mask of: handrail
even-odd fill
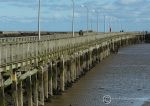
[[[119,33],[121,34],[112,33],[114,34],[93,35],[81,36],[75,37],[71,37],[59,39],[55,39],[51,40],[52,39],[47,39],[39,41],[29,41],[17,42],[1,43],[0,46],[0,66],[4,64],[8,64],[12,62],[24,60],[33,57],[37,57],[45,54],[52,53],[54,51],[59,50],[63,48],[72,47],[74,47],[81,44],[87,44],[92,41],[96,41],[98,39],[105,38],[117,35],[121,36],[123,35],[127,35],[124,33]]]

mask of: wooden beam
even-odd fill
[[[34,69],[30,71],[29,71],[24,74],[21,75],[19,79],[20,80],[25,80],[26,78],[35,74],[38,72],[38,69]]]

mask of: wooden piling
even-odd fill
[[[45,68],[47,69],[43,68],[45,69],[43,74],[44,78],[43,76],[44,80],[44,93],[45,99],[48,99],[48,67]]]
[[[0,104],[1,106],[5,106],[5,98],[4,87],[2,74],[0,72]]]
[[[57,64],[56,62],[53,66],[53,79],[52,77],[53,81],[53,93],[56,94],[57,94],[58,82],[58,74],[57,70],[58,72],[57,68]]]
[[[13,94],[12,92],[14,103],[15,106],[19,106],[18,101],[18,90],[17,81],[16,70],[14,69],[11,77],[12,79],[12,88]]]
[[[37,74],[36,74],[32,76],[33,90],[33,100],[34,106],[38,106],[38,83]]]
[[[65,89],[65,74],[64,76],[66,69],[65,70],[65,66],[64,62],[65,64],[64,58],[61,63],[61,69],[60,78],[60,82],[61,86],[60,84],[61,88],[61,91],[64,91]]]
[[[27,81],[27,85],[26,83],[27,89],[27,94],[28,106],[33,106],[32,92],[32,87],[31,76],[30,76],[26,79]]]
[[[43,80],[44,82],[43,73],[43,67],[41,65],[41,69],[39,73],[38,72],[39,85],[39,105],[45,106],[44,105],[44,84]]]
[[[52,67],[52,63],[51,61],[48,67],[48,81],[49,91],[49,95],[52,96],[53,96],[53,84],[52,80],[53,72]]]
[[[23,106],[23,93],[22,82],[21,80],[18,84],[18,104],[19,106]]]

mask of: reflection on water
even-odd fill
[[[89,72],[88,72],[86,76],[82,77],[77,83],[73,85],[73,87],[63,93],[63,95],[59,96],[54,96],[51,103],[46,103],[46,106],[143,106],[150,106],[150,105],[143,105],[144,103],[147,104],[149,99],[150,99],[150,44],[139,44],[141,45],[136,45],[124,48],[120,50],[118,54],[112,55],[110,56],[104,60],[102,62]],[[107,100],[111,99],[111,103],[109,104],[105,104],[103,98],[106,94],[112,98],[104,98]]]

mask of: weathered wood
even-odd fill
[[[17,83],[18,82],[14,81],[12,83],[12,88],[13,94],[14,104],[15,106],[19,106],[18,101],[18,90]]]
[[[48,66],[47,68],[44,72],[43,74],[44,78],[44,93],[45,99],[48,99]]]
[[[38,83],[37,74],[36,74],[32,76],[32,80],[33,88],[32,87],[33,93],[33,100],[34,106],[38,106]]]
[[[71,83],[71,64],[69,60],[67,63],[67,83]]]
[[[18,84],[18,104],[19,106],[23,106],[23,94],[22,81],[19,83]]]
[[[38,72],[38,69],[34,69],[25,73],[20,76],[20,80],[25,80],[26,78],[35,74]]]
[[[5,96],[3,83],[3,78],[0,72],[0,106],[6,106],[5,103]]]
[[[57,80],[58,82],[58,71],[57,73],[58,69],[57,71],[57,65],[54,65],[53,68],[54,69],[53,72],[53,91],[55,95],[57,92],[58,84]]]
[[[61,91],[64,91],[65,89],[65,74],[64,76],[66,69],[65,70],[64,58],[61,63],[62,67],[61,67],[60,80],[60,84],[61,88],[60,86]]]
[[[12,93],[14,101],[15,106],[19,106],[18,101],[18,89],[17,82],[18,84],[17,80],[16,69],[14,69],[11,76],[12,82],[12,89],[13,93]]]
[[[4,83],[4,87],[6,87],[12,84],[12,81],[10,77],[9,79],[7,79]]]
[[[38,73],[39,85],[39,105],[40,105],[44,106],[44,84],[43,79],[44,81],[43,74],[43,67],[41,67],[41,71]]]
[[[32,92],[32,88],[31,75],[29,78],[28,76],[26,80],[28,81],[26,81],[27,83],[26,82],[27,88],[27,94],[28,106],[33,106]]]
[[[52,79],[53,73],[52,66],[52,62],[50,62],[48,69],[48,78],[49,90],[49,95],[52,96],[53,96],[53,83]]]

